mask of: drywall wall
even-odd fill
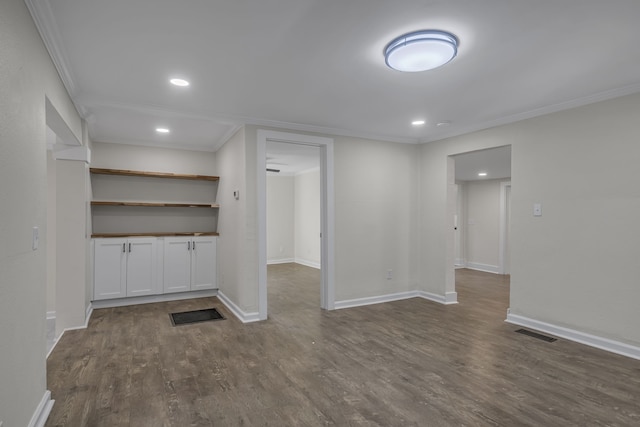
[[[174,173],[216,175],[215,152],[205,152],[130,145],[100,142],[93,141],[92,146],[92,160],[91,167],[100,168],[109,168]]]
[[[58,338],[65,329],[81,327],[85,324],[86,308],[86,261],[89,255],[86,244],[86,217],[87,211],[86,188],[88,184],[88,166],[84,161],[56,160],[56,204],[57,208],[56,225],[56,334]]]
[[[216,161],[218,173],[221,177],[218,192],[218,197],[221,208],[218,221],[218,228],[220,235],[218,242],[218,281],[220,291],[241,310],[245,313],[258,312],[257,293],[257,281],[252,282],[256,287],[255,292],[247,282],[251,268],[247,268],[248,261],[245,254],[247,226],[246,212],[247,201],[251,196],[247,194],[245,152],[245,131],[243,127],[216,152]],[[239,199],[234,199],[234,191],[239,191]]]
[[[267,263],[293,262],[295,256],[294,225],[294,176],[277,176],[267,175],[267,250]]]
[[[2,347],[0,359],[0,418],[6,427],[28,425],[40,402],[46,400],[46,353],[45,320],[47,293],[47,213],[47,168],[45,99],[48,98],[76,137],[81,140],[81,121],[58,76],[23,0],[3,0],[0,4],[0,108],[0,254],[0,340]],[[40,240],[38,250],[32,250],[32,229],[35,225],[39,228]]]
[[[294,210],[295,262],[320,269],[321,259],[321,248],[320,233],[321,229],[320,216],[321,209],[320,202],[320,172],[319,169],[297,174],[294,178]]]
[[[335,237],[335,292],[337,301],[391,294],[417,289],[417,272],[418,234],[414,232],[418,228],[419,146],[340,136],[328,136],[334,139]],[[251,193],[255,204],[247,206],[247,230],[254,235],[247,239],[247,256],[254,256],[253,260],[246,259],[249,264],[257,267],[257,191]],[[246,148],[251,157],[247,156],[247,168],[254,171],[251,177],[248,173],[247,182],[255,183],[257,126],[246,126]],[[246,289],[258,296],[257,271],[250,270],[253,280],[246,280]],[[387,280],[387,270],[392,270],[392,280]],[[284,131],[280,129],[259,127],[262,129]]]
[[[637,254],[638,218],[640,214],[640,188],[637,184],[636,163],[640,155],[637,121],[640,110],[640,95],[636,94],[420,146],[422,163],[420,232],[422,244],[420,258],[423,262],[420,274],[422,289],[441,294],[446,291],[449,266],[446,262],[451,219],[447,215],[447,176],[448,156],[474,150],[512,144],[511,254],[511,313],[536,320],[635,345],[640,345],[640,313],[635,305],[640,299],[640,287],[636,285],[640,272]],[[542,203],[542,217],[533,217],[533,203]]]
[[[56,161],[53,155],[52,151],[47,151],[47,231],[46,241],[47,243],[46,251],[47,255],[47,299],[46,310],[49,315],[55,317],[56,305],[56,224],[57,219],[56,214],[56,191],[57,187],[56,182]]]
[[[463,182],[465,200],[463,204],[466,217],[464,239],[465,245],[466,263],[468,267],[495,273],[499,272],[500,222],[500,183],[506,180],[484,180]]]

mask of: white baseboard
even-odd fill
[[[51,327],[50,326],[50,321],[53,325],[53,331],[52,335],[53,339],[50,341],[49,330],[48,328],[47,333],[47,351],[46,358],[48,358],[66,331],[85,329],[87,328],[93,311],[93,306],[90,302],[85,311],[85,323],[81,326],[75,327],[65,328],[59,336],[55,337],[55,312],[47,312],[47,328]],[[53,313],[53,317],[51,320],[49,316]]]
[[[631,345],[621,342],[593,335],[579,331],[547,323],[508,312],[506,322],[533,329],[593,347],[632,358],[640,360],[640,347]]]
[[[51,399],[51,392],[48,390],[46,390],[43,397],[37,407],[27,427],[44,427],[53,406],[55,401]]]
[[[320,269],[321,269],[321,264],[317,262],[303,259],[299,258],[296,258],[294,262],[298,264],[299,264],[313,268]]]
[[[500,274],[499,266],[483,264],[481,263],[470,262],[466,262],[465,268],[486,272],[497,274]]]
[[[254,312],[246,313],[225,295],[220,290],[217,296],[226,307],[243,323],[250,323],[259,321],[259,312]]]
[[[267,260],[267,265],[278,264],[295,263],[294,258],[285,258],[283,259],[275,259]]]
[[[113,299],[107,300],[98,300],[92,302],[92,307],[96,309],[117,307],[153,303],[207,297],[216,296],[218,293],[217,289],[210,289],[212,290],[191,291],[187,292],[163,294]]]
[[[401,300],[412,298],[417,296],[416,290],[383,295],[368,297],[352,299],[339,301],[335,301],[334,309],[340,309],[356,307],[382,303]]]
[[[447,305],[458,304],[457,297],[457,292],[447,292],[444,296],[423,291],[417,291],[417,296],[421,298],[436,302],[442,304]]]

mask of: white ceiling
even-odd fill
[[[319,169],[320,165],[320,147],[298,144],[284,143],[267,141],[266,148],[266,159],[267,169],[274,169],[280,172],[268,172],[269,175],[289,176],[308,171]]]
[[[90,136],[97,141],[215,150],[241,125],[254,124],[413,143],[430,141],[620,95],[640,91],[640,68],[639,33],[640,1],[634,0],[446,0],[235,0],[26,0],[59,72],[76,106],[89,123]],[[460,40],[459,54],[452,62],[438,69],[420,73],[402,73],[387,68],[381,53],[388,42],[407,31],[436,28],[454,33]],[[167,80],[173,76],[184,77],[192,82],[189,88],[171,87]],[[160,124],[172,128],[169,135],[157,135],[153,129]],[[426,119],[425,126],[411,127],[411,120]],[[451,121],[449,126],[435,126],[441,121]]]

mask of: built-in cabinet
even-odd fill
[[[91,168],[93,199],[91,203],[94,262],[94,300],[101,300],[216,289],[217,218],[219,206],[216,202],[218,177],[212,176]]]
[[[157,267],[157,238],[100,238],[94,240],[94,299],[98,300],[158,294]]]
[[[164,293],[181,292],[196,290],[212,289],[216,288],[215,277],[215,264],[210,261],[216,259],[216,237],[201,236],[192,238],[176,237],[164,237]]]

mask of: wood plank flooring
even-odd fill
[[[48,386],[56,402],[46,426],[440,426],[640,426],[640,362],[560,339],[552,344],[513,332],[519,328],[504,322],[508,301],[508,277],[459,269],[456,278],[460,305],[444,306],[420,298],[329,312],[320,311],[319,270],[293,264],[269,266],[269,321],[243,325],[215,298],[210,298],[96,310],[86,330],[66,332],[48,360]],[[212,307],[217,307],[227,320],[172,327],[168,313]]]

